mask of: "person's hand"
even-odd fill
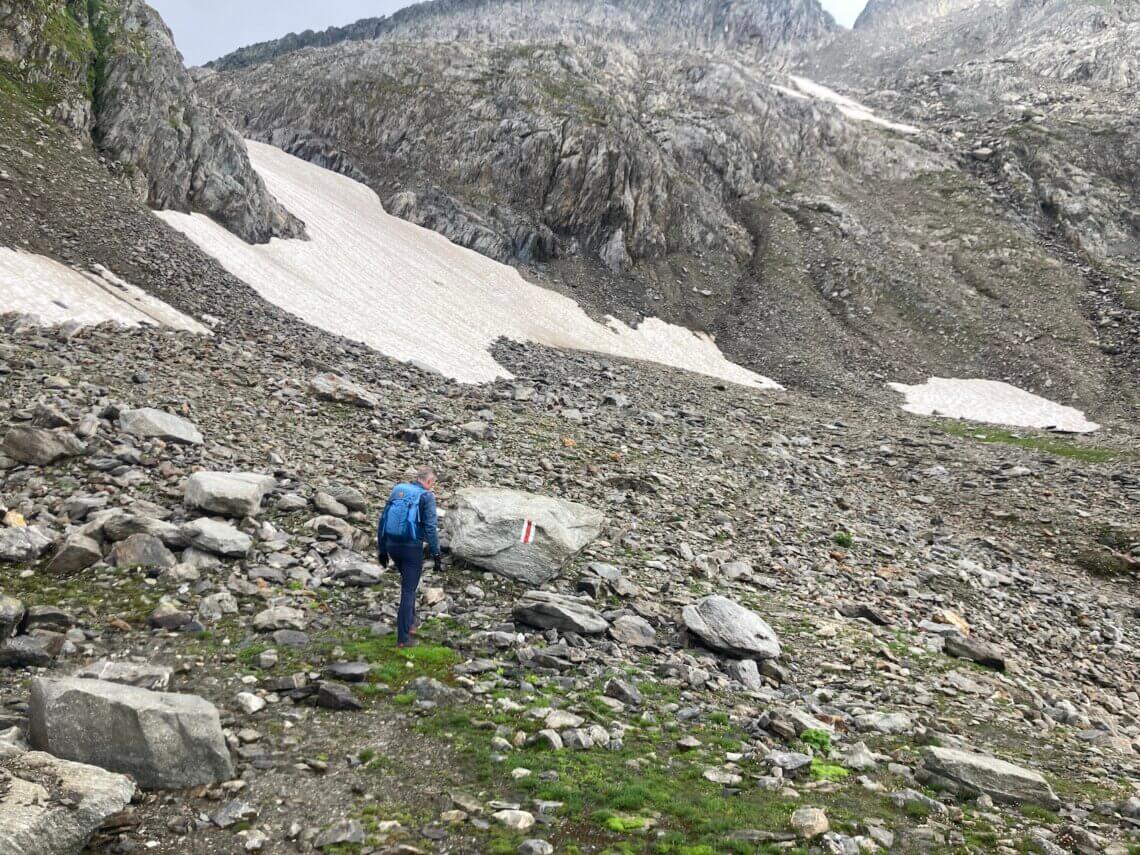
[[[433,572],[440,572],[442,569],[442,560],[440,555],[434,555],[433,558]]]
[[[379,562],[380,566],[385,568],[389,566],[390,560],[390,556],[386,553],[381,553],[379,556]]]

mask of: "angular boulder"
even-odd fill
[[[194,424],[178,416],[152,408],[142,408],[121,411],[119,418],[119,426],[121,430],[133,436],[146,439],[153,438],[190,445],[201,445],[204,441],[202,434]]]
[[[533,590],[525,593],[514,606],[513,613],[516,620],[527,625],[545,629],[555,629],[583,634],[598,634],[606,631],[610,624],[586,601],[572,596],[545,591]]]
[[[993,644],[973,637],[964,635],[959,632],[952,632],[944,635],[944,650],[947,654],[955,657],[968,659],[998,671],[1005,671],[1005,654],[1000,648]]]
[[[314,376],[310,381],[310,391],[317,397],[324,400],[372,409],[380,405],[378,398],[362,386],[333,373],[325,373]]]
[[[195,473],[188,479],[184,495],[184,504],[191,509],[235,518],[252,517],[259,513],[264,496],[276,487],[276,481],[272,476],[246,472],[210,472],[204,471]]]
[[[169,551],[160,539],[150,534],[134,534],[115,544],[108,557],[109,563],[121,568],[151,568],[166,569],[177,565],[177,560],[173,553]]]
[[[99,543],[93,539],[82,534],[77,533],[70,536],[55,554],[47,567],[48,573],[73,573],[87,568],[102,559],[102,551]]]
[[[17,563],[38,560],[50,547],[53,541],[48,537],[37,527],[0,528],[0,562],[7,563]]]
[[[174,672],[170,667],[146,662],[135,662],[101,659],[77,671],[76,677],[106,681],[154,691],[166,691],[169,687]]]
[[[41,752],[21,753],[0,749],[0,852],[24,855],[58,855],[82,850],[94,832],[111,816],[123,810],[130,803],[136,787],[127,777],[92,766],[60,759]],[[68,800],[65,804],[56,797],[65,793]]]
[[[199,519],[186,524],[182,528],[182,532],[191,546],[204,552],[225,557],[243,557],[248,554],[252,546],[252,539],[247,535],[228,523],[210,519]]]
[[[33,747],[62,758],[130,775],[145,789],[184,789],[230,779],[234,772],[216,708],[202,697],[161,693],[99,680],[72,678],[53,680],[39,678],[32,680],[29,710],[29,733]]]
[[[599,535],[604,518],[601,512],[583,505],[554,498],[505,489],[485,488],[470,488],[458,491],[445,523],[453,554],[470,564],[530,585],[543,584],[556,576],[568,560]]]
[[[738,658],[759,659],[774,659],[780,656],[780,646],[778,638],[770,626],[754,612],[723,596],[715,595],[707,597],[683,609],[682,618],[688,630],[700,639],[709,648]]]
[[[39,466],[49,465],[59,460],[80,455],[86,451],[86,446],[73,434],[65,431],[42,429],[23,426],[9,428],[0,447],[0,452],[17,462]]]
[[[1030,802],[1052,809],[1060,807],[1060,801],[1045,778],[1036,772],[996,758],[959,749],[940,747],[929,747],[924,750],[920,780],[963,792],[967,795],[987,794],[997,802],[1011,804]]]

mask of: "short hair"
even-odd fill
[[[416,470],[415,475],[417,481],[425,482],[437,477],[436,470],[430,465],[420,465]]]

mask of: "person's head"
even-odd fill
[[[428,490],[432,490],[437,482],[437,474],[434,468],[429,465],[422,465],[416,471],[416,479],[418,483]]]

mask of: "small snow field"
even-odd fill
[[[194,320],[101,267],[92,273],[77,270],[44,256],[0,247],[0,312],[13,311],[33,316],[45,326],[72,321],[87,325],[110,321],[129,326],[145,325],[162,326],[208,335],[209,330]]]
[[[892,383],[887,385],[906,396],[903,410],[920,415],[933,415],[999,425],[1055,430],[1076,433],[1090,433],[1101,426],[1090,421],[1077,409],[1059,404],[1003,382],[978,379],[931,378],[921,386]]]
[[[499,337],[658,363],[760,389],[779,389],[779,384],[727,361],[710,337],[650,317],[634,329],[612,319],[605,325],[592,320],[573,300],[525,281],[516,270],[449,242],[441,235],[387,214],[375,192],[362,184],[264,144],[248,142],[251,161],[277,199],[307,224],[310,240],[274,240],[266,245],[248,245],[206,216],[163,211],[156,215],[184,234],[265,299],[319,327],[369,345],[396,359],[423,364],[459,381],[477,383],[511,375],[490,356],[489,349]]]
[[[788,75],[794,89],[776,84],[770,84],[773,89],[787,96],[802,100],[816,100],[832,104],[845,116],[854,121],[869,123],[903,134],[916,134],[921,131],[917,126],[891,121],[875,114],[871,109],[856,101],[809,79],[793,75]]]

